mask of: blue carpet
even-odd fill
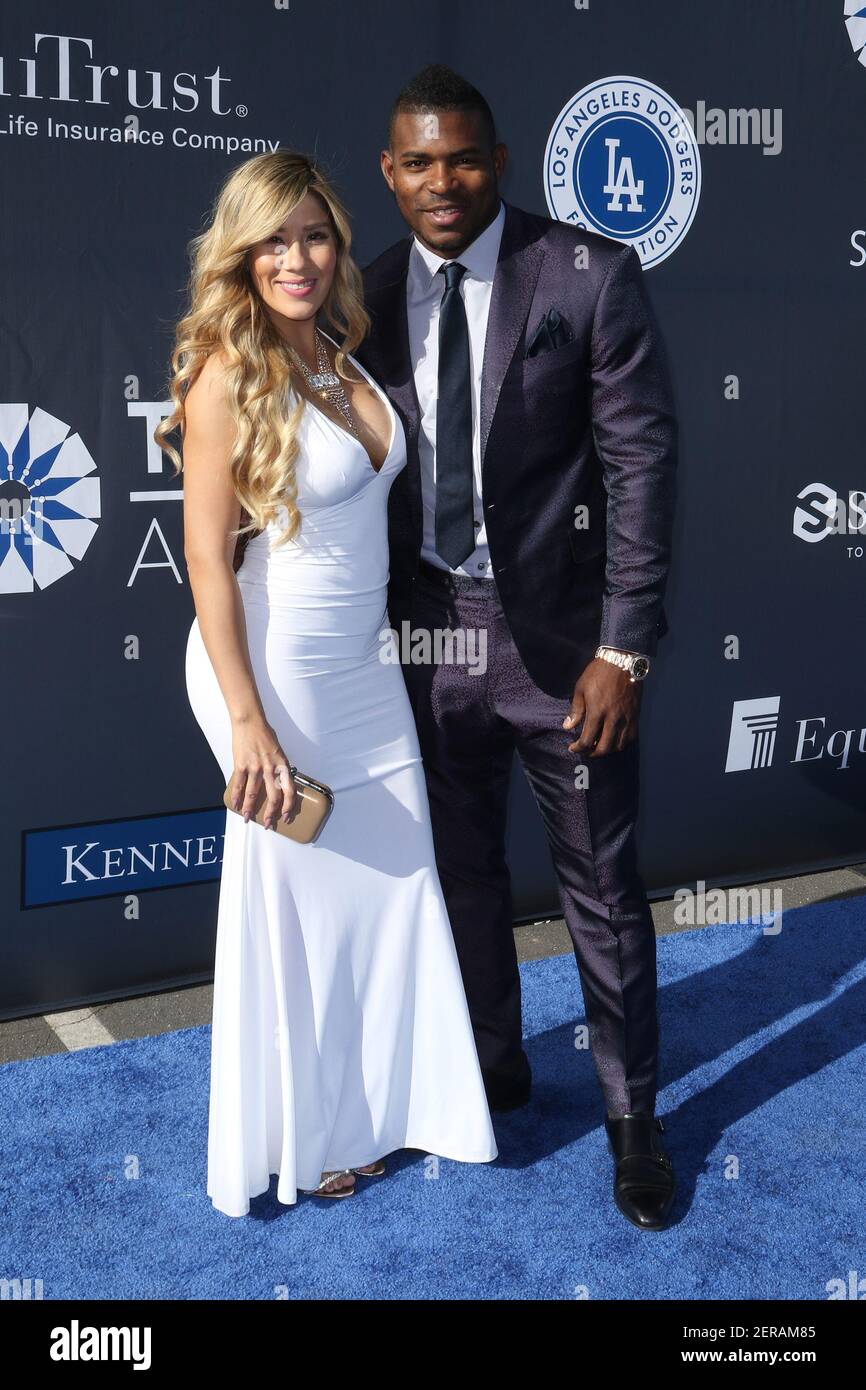
[[[296,1207],[283,1207],[271,1191],[253,1201],[250,1216],[234,1220],[214,1211],[204,1191],[210,1029],[200,1028],[0,1067],[0,1278],[42,1279],[44,1299],[501,1298],[827,1299],[829,1281],[866,1273],[864,1071],[866,900],[854,897],[787,911],[779,935],[764,935],[760,925],[713,925],[662,938],[658,944],[663,1087],[658,1100],[680,1185],[672,1227],[662,1233],[637,1232],[615,1210],[610,1195],[612,1164],[601,1124],[603,1109],[590,1054],[573,1045],[583,1006],[572,955],[523,965],[525,1031],[534,1077],[534,1099],[522,1110],[494,1118],[500,1157],[493,1165],[461,1165],[407,1150],[390,1158],[386,1179],[360,1180],[357,1195],[341,1203],[301,1197]]]

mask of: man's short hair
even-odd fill
[[[475,87],[446,65],[432,63],[418,72],[402,90],[394,101],[389,118],[388,138],[391,145],[395,118],[402,112],[417,114],[438,110],[477,112],[481,117],[491,150],[497,142],[495,123],[491,110],[485,98]]]

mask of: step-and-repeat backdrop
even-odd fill
[[[181,483],[154,444],[174,323],[184,304],[187,250],[226,171],[252,154],[290,146],[315,153],[336,180],[352,211],[361,265],[407,233],[378,168],[390,103],[408,78],[431,60],[449,63],[485,92],[511,156],[502,191],[508,201],[634,244],[666,339],[675,381],[681,444],[675,555],[666,605],[670,625],[644,693],[640,859],[651,894],[697,884],[733,883],[866,859],[866,572],[864,328],[866,321],[866,0],[587,0],[219,0],[115,4],[34,1],[4,7],[0,45],[0,164],[3,189],[0,414],[3,813],[0,834],[0,1013],[8,1016],[207,978],[211,971],[225,811],[219,770],[187,705],[182,661],[193,608],[183,557]],[[557,914],[559,901],[539,820],[517,763],[508,837],[517,916]]]

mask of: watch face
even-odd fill
[[[637,657],[634,661],[632,668],[632,673],[635,679],[642,679],[648,674],[649,663],[646,657]]]

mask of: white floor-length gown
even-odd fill
[[[424,774],[411,708],[399,663],[383,661],[388,576],[387,499],[392,481],[407,461],[404,428],[386,395],[353,358],[349,358],[379,392],[392,421],[391,448],[377,473],[361,443],[308,402],[300,419],[297,473],[302,529],[296,540],[271,551],[276,525],[249,541],[237,578],[243,600],[251,662],[264,711],[291,763],[334,788],[336,804],[317,842],[304,846],[227,810],[217,926],[210,1073],[207,1191],[216,1209],[242,1217],[276,1172],[278,1201],[293,1205],[300,1189],[313,1189],[324,1171],[362,1166],[405,1146],[464,1162],[490,1162],[497,1151],[450,923],[436,870]],[[222,791],[233,770],[231,720],[195,619],[185,651],[189,702],[220,767]]]

